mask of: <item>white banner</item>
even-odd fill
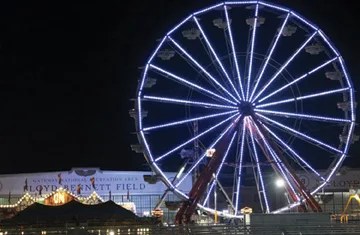
[[[151,194],[161,194],[166,190],[166,186],[160,181],[155,184],[150,184],[144,181],[143,175],[152,175],[152,172],[145,172],[133,171],[129,172],[123,171],[103,171],[96,169],[74,169],[70,171],[55,172],[37,173],[22,174],[0,175],[0,195],[23,195],[26,191],[33,195],[45,194],[54,191],[60,187],[67,189],[75,194],[80,194],[85,197],[95,191],[101,195],[128,195]],[[187,177],[180,186],[180,190],[186,193],[189,192],[192,186],[191,177]],[[176,173],[168,172],[170,173],[165,173],[169,180],[172,180]]]
[[[332,190],[347,191],[350,189],[360,189],[360,171],[356,169],[352,169],[344,167],[338,171],[338,173],[333,176],[325,187],[324,189],[327,190]],[[314,174],[310,174],[300,173],[298,175],[300,179],[304,184],[305,187],[309,189],[313,189],[322,183],[320,178],[315,176]],[[320,171],[319,174],[323,176],[323,172]]]

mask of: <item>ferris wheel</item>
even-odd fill
[[[261,1],[230,1],[220,3],[195,12],[189,15],[164,35],[145,64],[137,90],[135,106],[137,135],[147,161],[152,169],[175,195],[188,202],[186,207],[180,208],[183,214],[193,212],[195,207],[227,217],[241,217],[241,208],[251,205],[256,212],[275,213],[291,210],[303,210],[322,211],[314,194],[324,188],[337,171],[347,156],[350,145],[354,142],[355,112],[354,89],[343,58],[330,40],[320,28],[291,9]],[[188,178],[192,180],[194,186],[189,193],[183,190],[182,185]],[[176,178],[167,179],[166,171],[178,171]],[[301,177],[304,173],[309,181],[317,183],[308,185]],[[224,210],[224,201],[228,207]],[[275,187],[276,180],[280,187]]]

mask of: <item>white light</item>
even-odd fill
[[[183,166],[180,170],[176,176],[177,179],[180,178],[180,177],[184,171],[185,170],[185,166]]]
[[[153,126],[144,128],[143,131],[147,131],[155,129],[167,127],[177,125],[179,125],[195,121],[203,120],[205,119],[212,118],[229,114],[237,112],[237,110],[234,110],[230,111],[221,113],[204,116],[191,119],[181,120],[183,121],[177,121],[169,123]]]
[[[311,120],[325,121],[334,122],[338,122],[351,123],[351,120],[335,118],[329,117],[312,115],[296,113],[283,112],[279,112],[270,110],[259,109],[255,109],[253,110],[262,113],[267,113],[269,114],[283,116],[287,118],[289,117],[298,118],[296,119],[301,118]]]
[[[280,188],[285,186],[285,181],[281,178],[277,179],[275,182],[276,186]]]
[[[116,233],[112,230],[110,230],[109,233],[109,235],[114,235]]]
[[[317,33],[317,31],[316,31],[302,44],[300,48],[297,49],[297,50],[287,61],[276,73],[270,80],[257,94],[254,98],[253,101],[255,101],[269,86],[278,76],[290,63],[303,49],[315,36]]]
[[[218,7],[224,4],[225,3],[219,3],[221,4],[214,5],[210,7],[208,7],[204,9],[198,11],[193,14],[193,15],[197,15],[205,12]]]
[[[174,152],[180,148],[188,144],[196,139],[197,139],[211,131],[216,128],[228,121],[237,115],[238,115],[237,113],[233,115],[222,121],[211,127],[203,132],[199,134],[187,141],[179,145],[166,153],[155,159],[155,163],[156,162],[160,160],[165,157]]]
[[[143,216],[150,216],[150,212],[148,211],[144,211],[143,214]]]
[[[251,77],[252,70],[253,56],[254,52],[254,48],[256,32],[257,25],[258,13],[258,9],[259,5],[257,3],[255,13],[254,27],[253,25],[252,37],[250,53],[250,58],[249,62],[248,75],[247,79],[248,79],[246,91],[246,100],[248,100],[250,94],[249,93]]]
[[[175,79],[189,86],[189,87],[193,87],[197,88],[197,89],[205,92],[219,98],[228,102],[235,105],[237,104],[217,94],[202,87],[187,80],[176,75],[158,67],[152,64],[150,64],[150,67],[155,69],[169,76],[170,76]]]
[[[233,84],[229,76],[220,60],[217,55],[211,44],[201,26],[198,21],[196,17],[193,17],[194,20],[198,27],[198,28],[203,36],[207,45],[210,49],[210,50],[215,58],[217,62],[221,68],[227,79],[229,83],[235,92],[235,93],[240,100],[241,100],[240,96]]]
[[[303,79],[312,73],[313,73],[318,70],[322,68],[330,63],[331,63],[337,59],[339,58],[337,57],[334,58],[326,62],[314,69],[309,72],[304,74],[298,78],[287,84],[280,88],[268,95],[263,98],[262,98],[257,102],[261,102],[267,99],[281,91],[295,83],[296,83]]]
[[[245,99],[245,97],[242,85],[241,78],[238,61],[237,60],[236,52],[233,40],[232,34],[231,27],[228,14],[227,8],[224,4],[224,8],[226,19],[228,30],[228,31],[230,38],[230,42],[231,44],[233,57],[237,74],[237,76],[239,83],[240,89],[243,99]]]
[[[169,36],[169,40],[180,50],[200,69],[217,85],[232,98],[233,98],[234,101],[238,102],[238,100],[225,88],[208,72],[184,49],[173,39]]]
[[[182,178],[175,186],[177,188],[184,180],[205,157],[207,155],[204,153],[192,166],[188,171]],[[237,123],[241,116],[240,114],[239,117],[225,129],[215,141],[211,144],[210,148],[213,148],[220,140],[234,125],[234,123]],[[180,192],[179,190],[175,189],[176,191],[177,192],[183,195],[187,198],[189,197],[185,195],[186,194]]]
[[[274,5],[264,2],[261,2],[260,0],[259,4],[272,8],[282,11],[289,12],[289,9],[288,9]]]
[[[206,152],[206,156],[209,157],[213,157],[213,156],[216,151],[214,148],[210,148],[212,149],[207,149]]]
[[[302,133],[303,132],[299,132],[289,127],[271,119],[260,114],[261,113],[256,113],[256,115],[257,115],[264,119],[277,125],[278,126],[282,127],[283,129],[291,131],[293,133],[297,134],[297,135],[309,140],[310,140],[318,144],[328,148],[332,150],[341,154],[343,152],[334,147],[320,141],[314,138]]]
[[[222,105],[211,103],[201,102],[185,100],[169,98],[165,97],[147,96],[146,95],[142,98],[144,98],[144,100],[148,100],[164,102],[171,103],[179,104],[196,105],[206,107],[228,108],[233,109],[237,109],[237,107],[236,106],[232,106]]]
[[[272,54],[274,51],[285,26],[288,20],[290,14],[287,14],[287,15],[284,21],[273,45],[265,62],[264,66],[263,66],[259,76],[253,89],[251,93],[250,100],[251,103],[254,94],[261,79],[267,66],[269,61],[271,58]]]

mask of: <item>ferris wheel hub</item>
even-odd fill
[[[238,109],[240,113],[244,116],[249,116],[253,114],[254,112],[254,107],[252,103],[244,101],[245,102],[241,102],[238,106]]]

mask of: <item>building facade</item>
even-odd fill
[[[152,211],[166,190],[166,186],[159,180],[152,181],[146,180],[147,177],[152,176],[152,172],[140,171],[105,171],[95,168],[75,168],[68,171],[64,171],[37,173],[29,173],[0,175],[0,205],[10,205],[17,202],[26,192],[35,198],[41,198],[61,188],[65,189],[77,196],[86,197],[95,192],[105,201],[109,199],[119,204],[130,203],[134,204],[134,210],[138,216],[150,215]],[[181,190],[186,193],[190,191],[192,184],[191,177],[187,177],[181,185]],[[163,204],[163,208],[165,217],[172,217],[175,212],[168,210]],[[169,193],[164,200],[168,201],[178,201],[175,195]],[[174,172],[166,172],[167,179],[172,179],[177,174]]]

